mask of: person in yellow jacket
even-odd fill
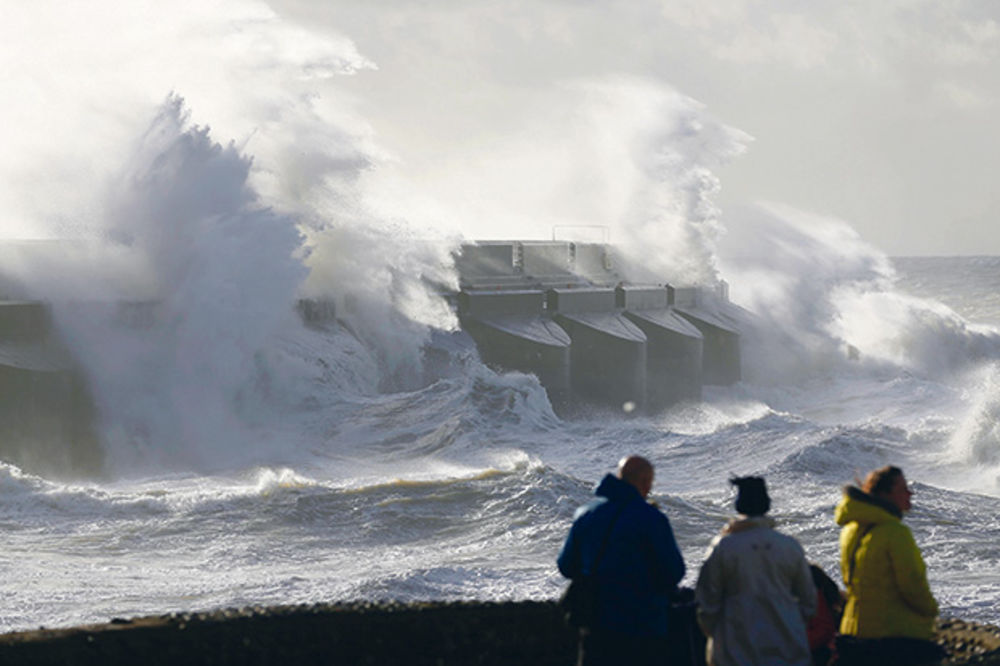
[[[912,492],[900,468],[887,466],[869,473],[861,487],[847,486],[835,512],[835,520],[842,528],[840,538],[841,570],[847,589],[847,600],[840,627],[843,640],[838,642],[839,664],[876,664],[880,665],[930,663],[945,657],[943,650],[934,641],[934,621],[938,613],[938,605],[930,589],[922,556],[910,530],[902,521],[903,513],[910,510]]]

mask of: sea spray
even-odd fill
[[[983,366],[976,372],[967,374],[967,412],[962,416],[950,440],[949,453],[959,460],[982,471],[996,473],[1000,466],[1000,363],[991,363]],[[991,480],[995,483],[1000,483],[1000,476]]]
[[[157,466],[218,464],[235,450],[252,447],[247,433],[239,427],[239,404],[262,360],[262,353],[280,329],[292,323],[294,298],[307,270],[295,256],[302,243],[294,219],[262,208],[247,181],[251,162],[233,147],[213,143],[206,128],[191,127],[181,99],[173,97],[163,105],[121,176],[101,231],[111,244],[136,255],[143,269],[138,275],[119,275],[119,284],[129,285],[140,279],[151,281],[154,291],[142,296],[150,314],[144,325],[135,326],[114,317],[126,295],[96,289],[86,301],[56,302],[56,313],[77,358],[84,366],[99,408],[102,434],[115,465],[129,469],[139,451]]]
[[[307,263],[311,273],[302,290],[308,297],[333,301],[339,321],[368,346],[378,361],[381,389],[387,391],[414,389],[422,383],[424,347],[429,343],[432,330],[456,330],[458,321],[443,297],[444,290],[457,288],[457,278],[452,270],[451,243],[416,237],[413,231],[401,225],[391,228],[381,221],[369,218],[362,224],[352,217],[344,224],[334,215],[334,222],[317,232],[310,234],[311,248]]]
[[[724,274],[733,286],[730,297],[754,314],[744,322],[744,373],[749,382],[761,384],[795,383],[846,366],[851,357],[847,342],[835,328],[840,306],[837,296],[845,286],[871,290],[887,283],[891,276],[891,265],[885,255],[867,244],[845,222],[795,210],[789,207],[765,203],[732,210],[726,216],[728,232],[723,240],[721,254]]]
[[[79,237],[82,223],[99,214],[103,203],[93,197],[118,170],[135,136],[144,130],[150,114],[171,90],[183,96],[194,110],[196,122],[211,124],[218,135],[250,146],[258,161],[255,187],[266,195],[293,191],[303,179],[329,172],[313,168],[328,161],[355,162],[369,149],[360,147],[369,131],[342,103],[317,103],[320,82],[375,68],[343,35],[313,30],[282,19],[263,2],[232,0],[209,4],[183,0],[169,5],[143,0],[123,5],[105,0],[77,6],[51,0],[40,0],[27,11],[13,13],[0,26],[0,59],[18,64],[4,73],[8,96],[0,111],[0,182],[0,208],[4,215],[2,237],[23,238]],[[336,96],[335,88],[324,88],[325,94]]]
[[[732,210],[726,218],[730,228],[722,251],[725,274],[733,284],[732,298],[751,313],[743,323],[744,369],[747,380],[758,384],[793,384],[830,374],[867,374],[874,377],[904,370],[944,381],[958,381],[964,372],[982,361],[1000,358],[1000,335],[990,327],[969,323],[943,303],[902,292],[896,285],[897,277],[890,258],[864,241],[846,222],[771,203]]]
[[[723,229],[715,199],[721,185],[714,171],[744,151],[751,137],[712,118],[698,102],[666,86],[639,78],[610,77],[574,83],[582,96],[577,127],[581,139],[595,146],[596,163],[589,165],[601,190],[613,195],[604,223],[610,227],[613,244],[626,256],[622,267],[633,281],[681,285],[700,284],[712,287],[719,279],[715,246]]]
[[[844,294],[837,324],[839,331],[867,356],[943,381],[961,381],[965,373],[979,364],[1000,359],[1000,335],[995,328],[971,323],[940,302],[900,293],[894,290],[860,291]]]
[[[297,403],[283,391],[310,376],[301,366],[275,364],[275,335],[297,325],[289,313],[296,297],[322,296],[358,306],[337,312],[363,342],[353,347],[377,362],[372,368],[355,365],[352,385],[413,386],[417,381],[427,320],[447,326],[448,313],[433,291],[450,280],[447,249],[410,252],[402,236],[393,254],[386,252],[394,232],[368,213],[358,179],[381,157],[366,123],[351,111],[351,100],[324,82],[375,68],[347,38],[287,22],[262,3],[236,1],[217,5],[133,3],[126,8],[97,4],[80,11],[57,3],[39,3],[23,23],[5,23],[0,47],[24,66],[12,73],[15,94],[3,110],[6,151],[0,159],[6,236],[57,239],[44,245],[19,243],[15,253],[4,247],[3,286],[17,291],[7,296],[53,302],[60,330],[81,360],[101,415],[101,430],[115,471],[225,466],[281,446],[247,431],[247,421],[259,423],[275,406]],[[179,93],[157,107],[169,90]]]

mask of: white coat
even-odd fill
[[[795,539],[774,530],[774,523],[770,518],[762,516],[734,520],[713,540],[708,557],[701,568],[696,587],[698,622],[708,639],[706,657],[710,666],[746,666],[755,665],[810,666],[811,660],[806,629],[807,619],[814,613],[817,594],[803,549]]]

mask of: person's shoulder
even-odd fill
[[[637,500],[628,504],[628,509],[634,511],[637,515],[641,516],[645,519],[652,521],[661,521],[669,524],[669,519],[657,504],[644,500]]]
[[[892,520],[878,525],[873,531],[873,538],[880,538],[895,542],[910,543],[914,541],[910,528],[901,521],[897,520]]]
[[[805,555],[805,551],[799,540],[792,536],[776,529],[769,530],[771,539],[776,542],[789,551],[800,554],[804,557]]]
[[[628,516],[627,520],[640,530],[655,533],[663,533],[672,532],[672,526],[666,515],[654,504],[641,499],[637,499],[627,503],[623,508],[623,516]]]
[[[609,503],[607,499],[603,497],[595,497],[588,502],[578,507],[574,515],[574,520],[578,520],[585,519],[593,515],[596,510]]]
[[[717,550],[721,552],[733,548],[738,548],[738,540],[733,538],[735,536],[723,530],[713,536],[709,545],[709,552],[715,551]]]
[[[799,540],[794,537],[779,530],[775,522],[771,521],[769,525],[743,532],[738,532],[734,536],[745,534],[747,540],[770,544],[769,548],[777,548],[779,552],[791,557],[805,557],[806,552]]]

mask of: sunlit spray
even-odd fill
[[[971,325],[942,303],[899,292],[895,284],[896,275],[888,256],[865,241],[844,221],[801,211],[783,205],[763,204],[730,211],[727,215],[728,230],[722,255],[725,274],[735,286],[732,298],[755,314],[744,332],[744,363],[747,376],[752,382],[796,382],[829,373],[881,372],[886,367],[901,368],[944,380],[953,379],[971,364],[1000,355],[1000,339],[991,328]]]
[[[723,230],[715,198],[721,185],[714,171],[743,152],[751,137],[712,118],[699,103],[665,86],[635,78],[613,78],[576,84],[583,97],[575,129],[580,140],[594,147],[594,162],[579,168],[592,170],[596,188],[609,201],[603,206],[613,242],[623,255],[622,267],[632,280],[661,284],[714,286],[719,278],[716,262],[716,245]]]
[[[143,268],[138,276],[121,274],[121,284],[128,285],[141,276],[153,285],[135,307],[149,309],[138,322],[118,315],[128,296],[115,292],[94,293],[91,299],[56,304],[57,312],[76,355],[86,367],[100,409],[103,431],[116,465],[130,466],[137,452],[160,466],[214,464],[251,443],[239,423],[240,401],[251,388],[264,350],[293,315],[294,298],[307,270],[295,256],[302,242],[294,219],[263,208],[247,182],[251,161],[232,147],[213,142],[206,129],[191,126],[179,97],[167,101],[137,146],[107,212],[107,241],[137,256]]]

